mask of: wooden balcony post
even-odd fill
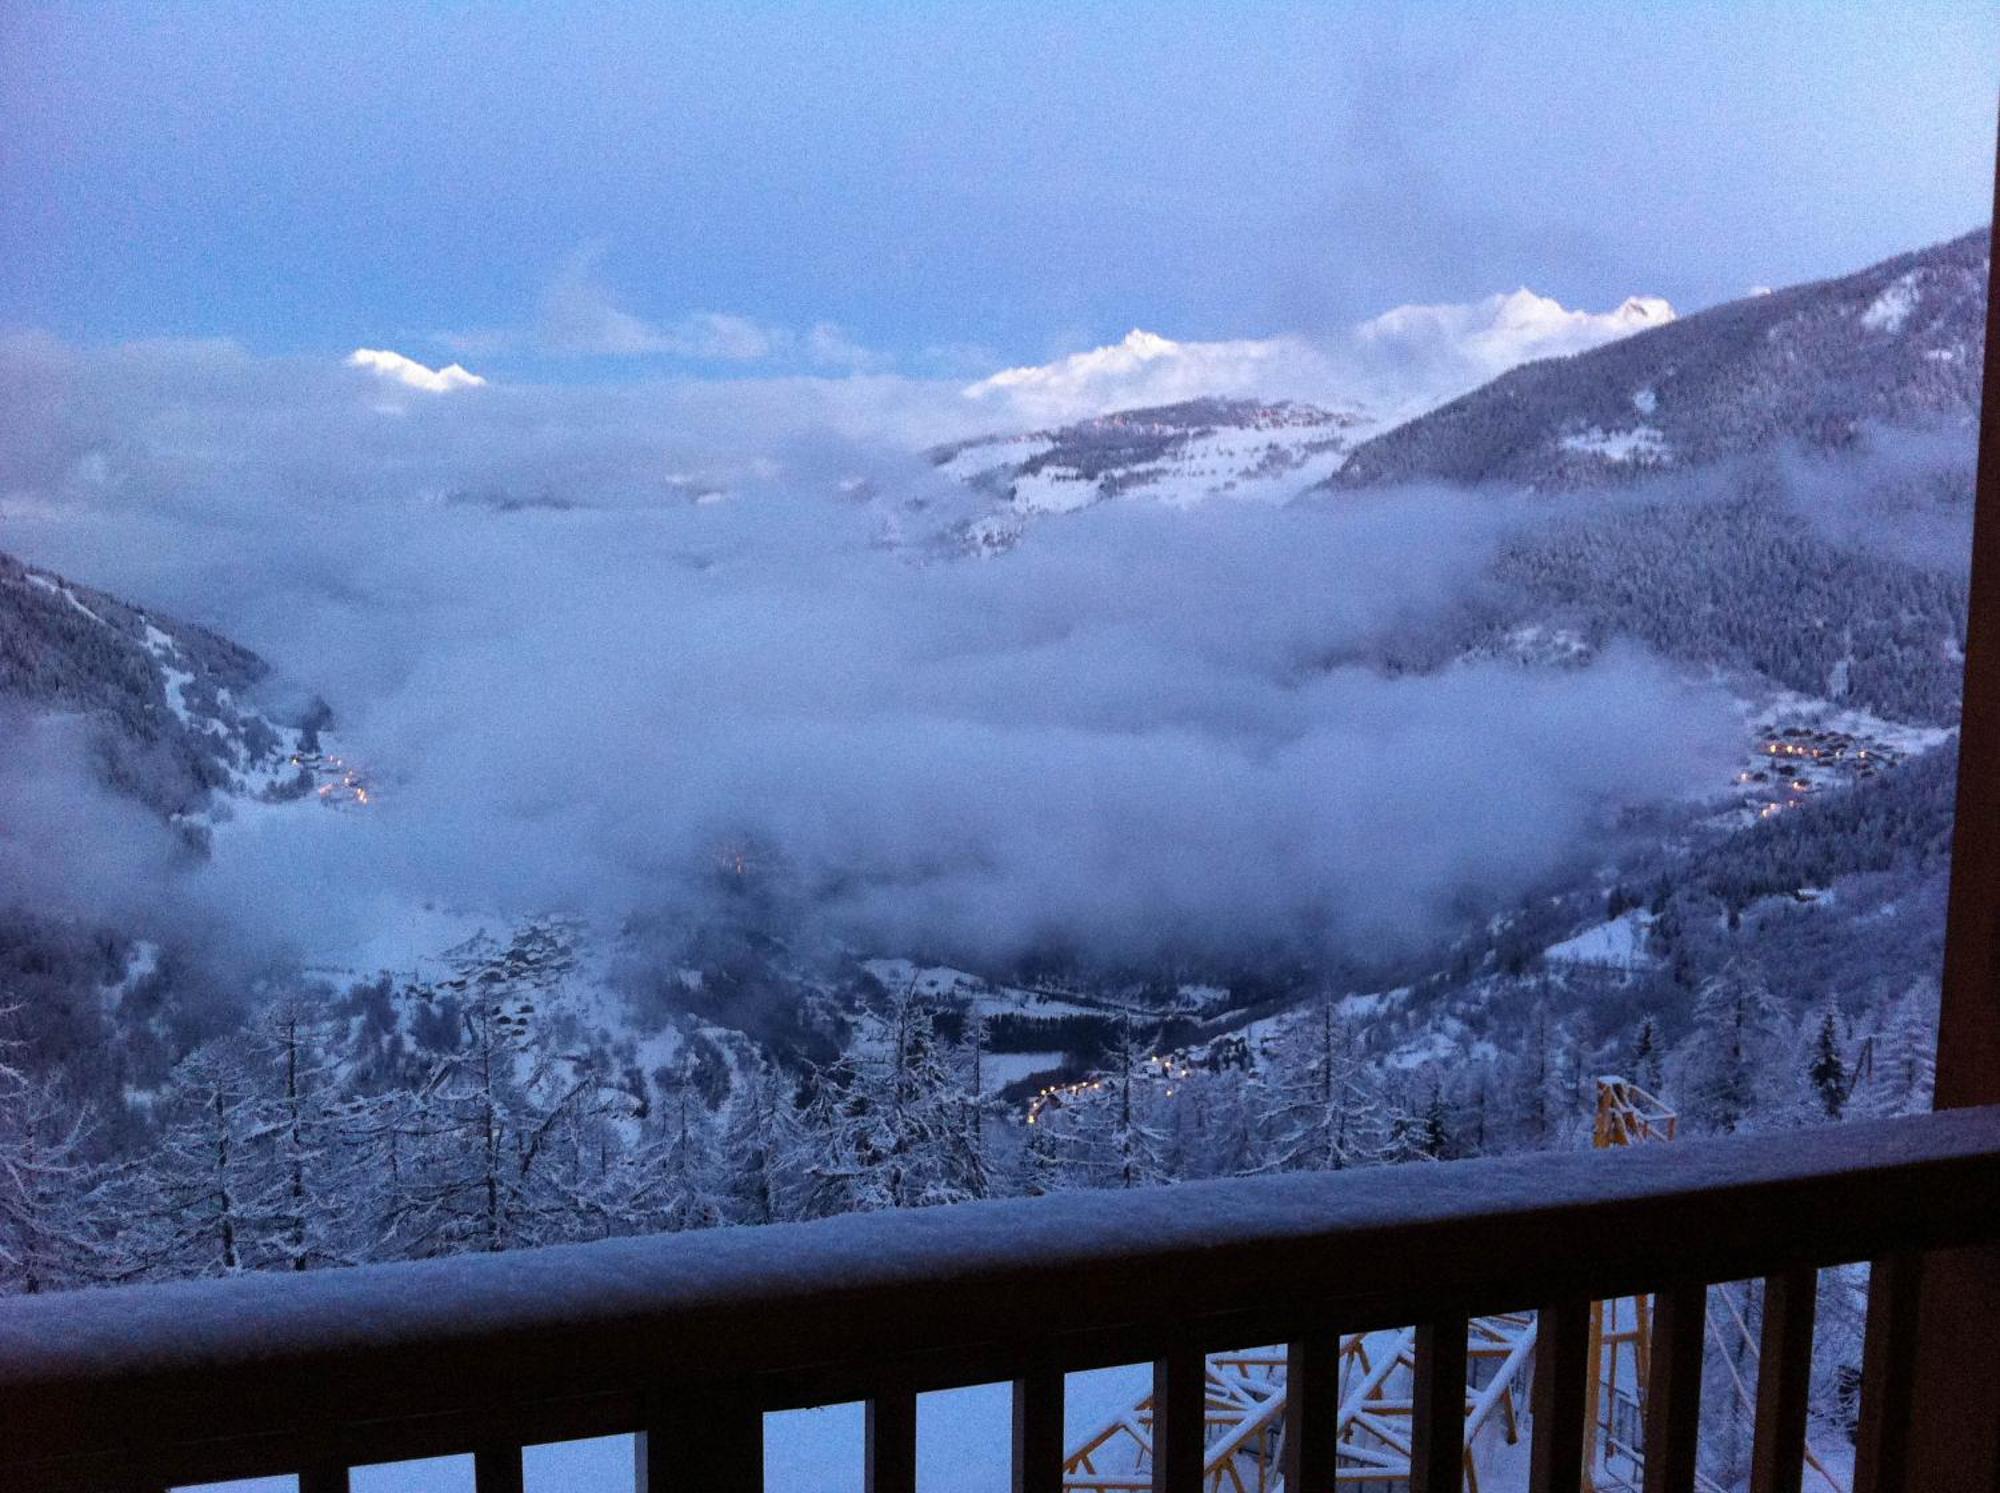
[[[350,1483],[348,1470],[344,1465],[336,1463],[318,1463],[301,1470],[297,1476],[299,1493],[349,1493]]]
[[[1206,1361],[1203,1353],[1179,1347],[1154,1362],[1152,1406],[1152,1493],[1201,1493],[1205,1457]]]
[[[1644,1493],[1693,1493],[1696,1475],[1707,1290],[1702,1286],[1684,1286],[1660,1292],[1656,1297],[1644,1416]]]
[[[525,1493],[522,1449],[518,1446],[486,1446],[478,1449],[474,1455],[476,1493]]]
[[[1012,1439],[1012,1493],[1061,1493],[1064,1455],[1064,1404],[1065,1382],[1062,1372],[1048,1362],[1038,1362],[1013,1381]]]
[[[1530,1493],[1579,1493],[1592,1431],[1586,1420],[1586,1391],[1595,1376],[1596,1365],[1591,1362],[1591,1303],[1572,1301],[1543,1306],[1538,1313],[1531,1401],[1533,1423],[1529,1483]]]
[[[676,1397],[656,1407],[648,1417],[648,1426],[634,1436],[635,1493],[763,1493],[763,1416],[754,1402],[722,1395]]]
[[[1287,1375],[1283,1441],[1283,1466],[1286,1488],[1296,1490],[1331,1490],[1335,1484],[1336,1444],[1339,1403],[1340,1341],[1338,1331],[1327,1331],[1293,1342],[1287,1346]]]
[[[1863,1354],[1861,1398],[1852,1493],[1905,1493],[1916,1486],[1907,1481],[1916,1342],[1923,1256],[1901,1254],[1871,1264]]]
[[[1960,754],[1934,1102],[1939,1109],[2000,1103],[2000,292],[2000,264],[1990,263]],[[1917,1359],[1910,1409],[1908,1486],[1930,1493],[1991,1493],[2000,1488],[2000,1295],[2000,1246],[1939,1253],[1926,1261],[1918,1310]],[[1996,153],[1995,203],[2000,207],[2000,153]]]
[[[915,1493],[917,1477],[917,1398],[913,1391],[900,1391],[868,1399],[865,1412],[864,1493]]]
[[[1419,1325],[1416,1333],[1412,1420],[1411,1493],[1460,1493],[1463,1478],[1468,1319],[1460,1314]]]
[[[1765,1281],[1759,1355],[1750,1493],[1802,1493],[1815,1309],[1817,1302],[1817,1271],[1798,1268]]]

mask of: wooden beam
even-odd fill
[[[1956,809],[1936,1069],[1936,1107],[1947,1109],[2000,1102],[2000,265],[1990,262]],[[2000,1410],[1971,1415],[1966,1407],[2000,1407],[2000,1274],[2000,1247],[1943,1254],[1929,1262],[1921,1300],[1909,1451],[1910,1485],[1934,1493],[2000,1490]],[[1996,151],[1994,201],[2000,213],[2000,151]]]
[[[1468,1319],[1462,1314],[1435,1319],[1417,1327],[1415,1339],[1415,1369],[1412,1396],[1412,1447],[1410,1493],[1460,1493],[1463,1477]]]

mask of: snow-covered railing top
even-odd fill
[[[1017,1377],[1035,1365],[1071,1369],[1292,1339],[1308,1328],[1364,1329],[1740,1278],[2000,1238],[2000,1108],[1618,1151],[1553,1154],[1067,1195],[356,1268],[29,1297],[0,1302],[0,1487],[135,1485],[297,1468],[302,1454],[355,1462],[637,1429],[663,1397],[721,1387],[762,1409]]]

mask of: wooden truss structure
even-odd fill
[[[1405,1330],[1342,1337],[1335,1482],[1355,1493],[1390,1493],[1410,1486],[1415,1331]],[[1280,1348],[1211,1355],[1206,1363],[1203,1493],[1279,1493],[1283,1486],[1283,1443],[1286,1396],[1286,1355]],[[1468,1332],[1465,1459],[1467,1493],[1480,1493],[1476,1454],[1494,1437],[1517,1443],[1536,1330],[1532,1315],[1514,1314],[1474,1319]],[[1149,1395],[1106,1421],[1066,1456],[1063,1473],[1065,1493],[1142,1493],[1152,1487],[1153,1405]]]

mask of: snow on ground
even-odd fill
[[[1067,1057],[1065,1052],[1058,1050],[1029,1052],[990,1052],[981,1055],[981,1075],[984,1091],[989,1094],[996,1093],[1013,1083],[1055,1072],[1061,1068]]]
[[[1608,431],[1594,426],[1583,432],[1562,437],[1559,443],[1563,451],[1596,456],[1611,463],[1658,464],[1669,460],[1670,452],[1663,431],[1650,425],[1640,425],[1627,430]]]
[[[146,626],[146,647],[159,664],[169,707],[183,725],[193,728],[199,724],[185,703],[185,688],[195,677],[193,673],[175,668],[172,661],[179,657],[178,645],[170,635],[148,622]]]
[[[1910,313],[1916,308],[1919,298],[1915,273],[1911,272],[1890,283],[1860,315],[1861,324],[1867,329],[1892,334],[1900,332]]]
[[[26,573],[27,582],[44,591],[60,596],[75,610],[99,625],[107,625],[101,617],[77,597],[73,591],[52,577],[36,572],[30,571]]]
[[[1618,917],[1597,925],[1544,951],[1544,959],[1556,962],[1635,971],[1652,963],[1647,947],[1648,932],[1654,920],[1652,914],[1642,909],[1632,909]]]

